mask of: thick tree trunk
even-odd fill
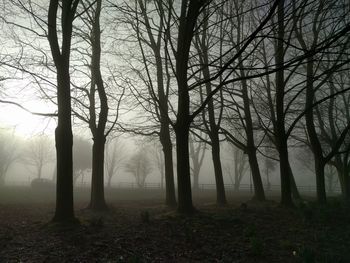
[[[281,205],[289,207],[293,205],[291,194],[291,183],[289,170],[288,149],[288,140],[285,129],[285,111],[284,107],[285,103],[285,84],[284,71],[283,69],[276,72],[276,116],[275,133],[277,144],[277,149],[279,153],[280,165],[281,191]],[[282,67],[284,64],[284,45],[285,29],[284,0],[283,0],[278,3],[277,13],[278,17],[278,28],[275,55],[276,67]]]
[[[171,207],[175,207],[177,203],[176,200],[175,192],[174,175],[173,164],[172,147],[172,143],[170,138],[170,134],[168,126],[167,126],[165,130],[161,131],[161,142],[163,149],[164,158],[165,174],[166,194],[165,203],[166,205]]]
[[[73,195],[73,168],[72,153],[73,139],[71,123],[71,112],[70,89],[70,80],[68,67],[64,69],[58,69],[58,97],[57,95],[58,103],[58,125],[55,131],[56,150],[57,162],[57,172],[56,195],[56,209],[53,221],[58,222],[67,222],[75,220],[74,214]]]
[[[188,146],[189,140],[189,125],[179,125],[175,128],[176,138],[176,142],[177,164],[177,170],[178,192],[178,210],[180,213],[191,214],[194,210],[192,200],[191,184],[190,175],[189,152]]]
[[[318,159],[315,159],[315,165],[316,181],[317,199],[319,204],[326,204],[327,200],[326,196],[325,179],[324,171],[325,165],[323,161]]]
[[[294,205],[292,200],[291,189],[291,182],[289,168],[289,161],[288,154],[287,143],[285,139],[283,139],[279,142],[279,148],[278,146],[279,153],[280,165],[280,169],[281,191],[281,204],[282,206],[291,207]]]
[[[344,198],[348,201],[350,201],[350,181],[349,174],[344,174]]]
[[[48,15],[48,39],[52,56],[54,61],[57,72],[57,100],[58,122],[55,132],[57,171],[56,198],[56,209],[53,221],[61,223],[76,221],[74,216],[73,193],[73,169],[72,152],[73,140],[71,120],[71,105],[70,82],[69,65],[70,67],[70,54],[72,30],[72,25],[76,9],[79,1],[72,3],[72,0],[62,1],[62,7],[61,16],[59,20],[62,21],[62,32],[61,45],[58,39],[57,24],[59,0],[50,0]]]
[[[89,208],[95,210],[106,210],[107,208],[104,195],[104,162],[105,138],[104,134],[100,134],[100,135],[95,137],[94,140],[92,152],[92,171],[91,194],[91,198]]]

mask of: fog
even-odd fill
[[[252,1],[226,0],[134,0],[63,0],[0,0],[0,262],[313,262],[350,262],[349,246],[350,198],[350,4],[348,0],[274,0]]]

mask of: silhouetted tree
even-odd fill
[[[70,57],[72,34],[72,27],[76,14],[77,7],[80,1],[78,0],[72,0],[62,1],[61,6],[58,0],[50,0],[48,14],[48,39],[50,46],[51,52],[57,72],[57,96],[58,124],[55,132],[57,164],[56,205],[55,215],[52,221],[61,222],[70,222],[75,220],[73,201],[73,167],[72,150],[73,140],[71,118],[70,74],[69,70],[70,66]],[[57,24],[59,20],[61,23],[61,29],[58,31]]]

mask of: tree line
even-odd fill
[[[2,0],[2,18],[5,53],[1,54],[2,82],[6,85],[7,79],[25,76],[40,93],[41,98],[57,105],[57,127],[55,132],[57,165],[57,192],[55,221],[74,221],[73,197],[72,120],[84,123],[90,129],[93,141],[92,154],[91,209],[107,209],[104,197],[104,156],[106,139],[117,131],[147,136],[158,139],[163,151],[166,192],[165,203],[183,213],[192,213],[194,209],[192,201],[190,151],[194,150],[189,141],[190,135],[210,148],[213,163],[218,205],[227,204],[220,154],[222,142],[226,141],[238,148],[247,156],[254,186],[254,200],[265,201],[265,195],[258,156],[261,155],[279,162],[281,186],[281,205],[293,207],[293,198],[300,198],[290,162],[288,149],[294,146],[310,148],[313,159],[318,202],[324,204],[327,200],[325,185],[325,167],[332,164],[336,169],[344,198],[350,199],[350,171],[349,54],[350,9],[348,1],[323,0],[291,1],[186,0],[178,1],[142,0],[128,1],[50,0],[47,5],[39,1]],[[176,152],[177,198],[175,192],[174,160],[173,148]]]

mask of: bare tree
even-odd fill
[[[72,150],[73,140],[71,118],[70,74],[69,70],[70,66],[70,57],[72,34],[73,21],[74,21],[79,0],[71,0],[63,1],[61,7],[58,0],[50,0],[48,14],[48,39],[52,55],[57,72],[57,97],[58,123],[55,133],[57,164],[57,179],[56,206],[55,215],[52,221],[61,222],[68,222],[75,221],[73,201],[73,161]],[[61,30],[59,31],[57,27],[57,21],[61,21]],[[61,9],[59,13],[59,8]]]
[[[16,138],[13,132],[9,132],[6,128],[1,128],[0,131],[0,186],[3,186],[5,183],[6,175],[10,167],[15,161],[19,159],[20,156],[18,146],[16,142]]]
[[[107,179],[107,187],[111,187],[112,178],[116,176],[118,172],[122,167],[122,166],[126,159],[126,152],[125,154],[126,149],[120,138],[117,138],[113,139],[107,140],[105,152],[106,150],[105,157],[105,167]]]
[[[145,148],[141,148],[133,155],[131,157],[125,166],[125,170],[133,175],[139,188],[144,188],[146,179],[148,175],[152,172],[153,168],[151,164],[150,160],[147,155],[146,150]]]
[[[44,135],[38,135],[30,139],[27,145],[22,156],[23,162],[28,165],[34,167],[37,178],[40,179],[42,176],[42,171],[43,167],[54,160],[54,154],[53,150],[54,148],[53,144],[51,140],[48,136]]]

